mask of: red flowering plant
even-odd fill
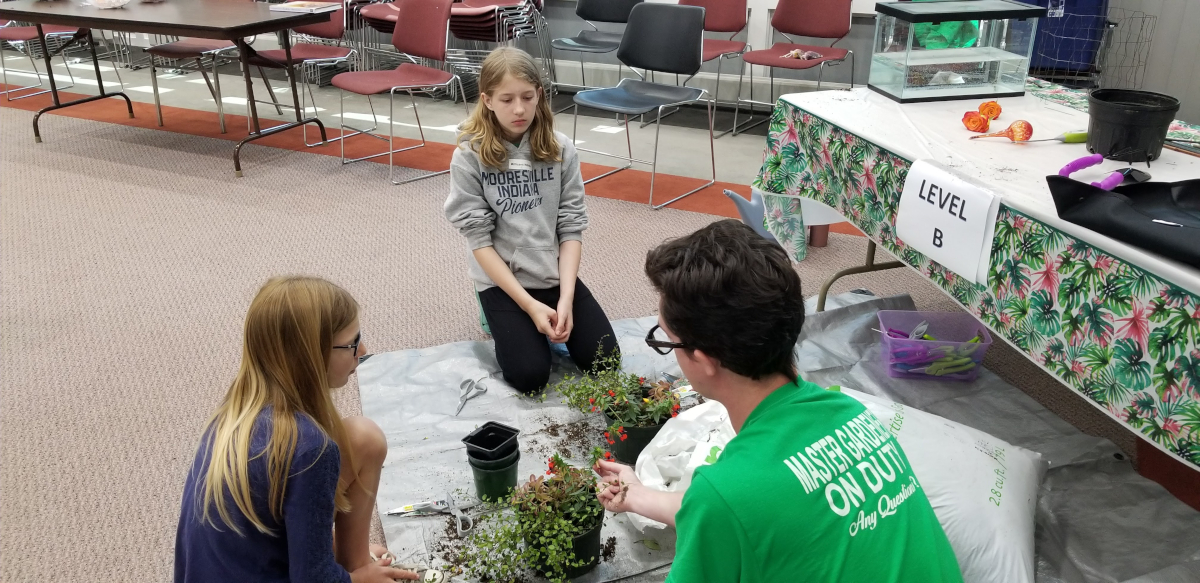
[[[619,356],[612,356],[601,360],[596,368],[599,372],[578,377],[568,376],[553,387],[565,398],[568,405],[584,413],[603,412],[610,421],[605,433],[606,442],[611,445],[627,438],[625,427],[654,427],[677,415],[680,408],[679,397],[668,381],[650,382],[644,377],[621,371]]]

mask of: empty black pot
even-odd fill
[[[1099,153],[1110,159],[1131,162],[1143,162],[1155,160],[1160,156],[1168,130],[1180,107],[1180,100],[1166,95],[1144,91],[1117,89],[1098,89],[1088,96],[1090,120],[1088,133],[1087,148],[1093,154]]]
[[[472,432],[461,441],[467,446],[468,456],[475,459],[489,461],[498,460],[509,456],[518,449],[517,436],[520,430],[494,421],[489,421]]]

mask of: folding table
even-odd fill
[[[37,112],[33,119],[34,141],[41,143],[39,124],[40,116],[47,112],[111,97],[121,97],[126,101],[130,116],[133,117],[132,102],[123,92],[107,92],[102,81],[91,29],[183,36],[233,41],[238,47],[247,93],[252,131],[234,149],[235,175],[242,177],[240,151],[246,143],[314,122],[321,131],[322,141],[326,140],[325,128],[319,118],[303,118],[293,70],[287,68],[297,121],[262,129],[259,121],[248,60],[256,54],[244,37],[289,30],[293,27],[329,21],[330,13],[314,14],[270,11],[269,4],[244,0],[169,0],[159,3],[132,2],[118,9],[101,9],[75,1],[55,0],[14,0],[0,3],[0,18],[37,24],[48,71],[53,54],[46,48],[42,25],[61,25],[79,27],[79,32],[72,42],[86,38],[95,68],[99,94],[67,102],[61,101],[53,74],[49,79],[53,103]],[[291,44],[288,34],[283,34],[283,49],[291,62]]]

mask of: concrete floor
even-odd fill
[[[685,108],[664,120],[660,135],[658,170],[670,174],[709,179],[711,171],[705,108]],[[651,160],[655,126],[624,128],[611,115],[585,112],[578,119],[578,143],[584,148],[620,153],[626,152],[626,131],[630,132],[634,157]],[[744,134],[725,136],[715,141],[717,180],[749,185],[760,168],[765,145],[766,123]],[[159,69],[158,80],[162,105],[215,112],[216,104],[199,72],[174,73]],[[457,126],[466,115],[463,104],[417,96],[417,102],[426,140],[454,144]],[[245,84],[237,63],[221,67],[220,84],[226,113],[243,115],[247,112]],[[134,70],[121,66],[118,71],[126,93],[134,101],[154,103],[148,67]],[[336,127],[340,117],[338,101],[340,90],[327,86],[314,88],[317,115],[329,126]],[[28,57],[11,49],[2,52],[10,83],[26,85],[35,82]],[[69,59],[75,85],[71,92],[95,94],[97,85],[91,59]],[[406,97],[397,97],[395,135],[413,138],[419,137],[411,103]],[[370,121],[370,109],[365,97],[347,93],[344,105],[346,122],[362,127]],[[277,97],[283,104],[291,103],[292,99],[282,71],[268,71]],[[120,87],[112,62],[101,61],[101,70],[106,88],[113,89]],[[719,109],[715,115],[718,132],[732,126],[733,110]],[[259,104],[258,109],[261,118],[288,119],[291,111],[284,108],[282,116],[270,105]],[[571,136],[573,117],[569,110],[556,116],[556,127]],[[388,101],[386,96],[377,96],[372,99],[381,123],[387,122]],[[582,161],[613,166],[620,164],[617,160],[581,151]],[[54,61],[54,75],[60,86],[69,82],[66,65],[57,57]],[[259,100],[269,100],[264,83],[254,70],[254,92]],[[570,95],[560,94],[554,100],[555,110],[571,103]],[[38,58],[38,67],[44,71],[44,62]],[[165,119],[166,129],[171,129],[169,116]],[[386,134],[386,124],[380,130]]]

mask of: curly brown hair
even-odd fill
[[[734,373],[757,380],[778,372],[794,380],[797,374],[792,352],[804,322],[804,308],[800,279],[783,249],[738,221],[728,219],[713,223],[689,235],[666,242],[647,253],[645,272],[661,296],[660,313],[667,326],[691,349],[700,350]]]

